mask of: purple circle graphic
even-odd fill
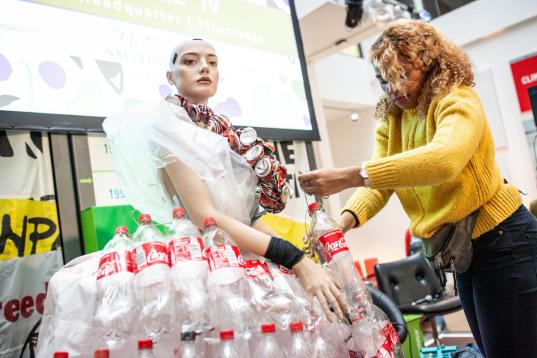
[[[171,90],[169,86],[164,84],[159,86],[159,92],[161,97],[166,97],[171,94]]]
[[[62,88],[65,84],[66,80],[66,76],[65,71],[61,66],[54,62],[50,61],[44,61],[39,66],[39,72],[42,78],[46,84],[50,87],[54,89],[58,89]]]
[[[0,53],[0,81],[4,81],[7,80],[10,76],[12,72],[12,68],[7,58]]]

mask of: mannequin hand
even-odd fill
[[[356,221],[353,215],[346,211],[341,214],[341,215],[338,221],[338,224],[342,232],[345,233],[356,226]]]
[[[325,271],[321,266],[316,264],[309,257],[305,256],[300,261],[293,266],[293,270],[297,275],[306,292],[307,295],[310,300],[316,295],[329,321],[332,322],[331,313],[328,303],[334,308],[334,312],[339,319],[344,320],[345,318],[342,309],[348,312],[348,306],[344,295],[330,274]]]
[[[345,189],[364,185],[363,180],[359,173],[361,168],[357,167],[348,167],[346,168],[336,168],[316,170],[299,174],[298,179],[302,186],[305,192],[311,195],[321,196],[325,196],[338,193]]]

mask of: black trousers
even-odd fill
[[[537,357],[537,221],[525,207],[522,206],[507,219],[495,228],[474,240],[474,258],[469,271],[456,276],[460,296],[466,317],[476,341],[486,358],[500,358]]]

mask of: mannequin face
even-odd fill
[[[423,83],[427,73],[426,71],[414,68],[411,64],[402,62],[401,65],[405,71],[406,79],[405,83],[403,84],[404,92],[395,90],[393,86],[391,86],[389,82],[383,79],[379,69],[375,67],[374,69],[377,78],[383,90],[390,98],[392,102],[400,108],[404,110],[415,108],[418,104],[418,100],[421,93]]]
[[[190,40],[184,42],[177,47],[175,51],[177,55],[175,63],[171,65],[171,70],[167,72],[167,77],[169,84],[175,86],[179,94],[191,100],[193,103],[206,105],[209,98],[215,95],[219,81],[218,60],[216,53],[212,45],[202,40]]]

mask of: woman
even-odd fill
[[[493,139],[479,98],[472,89],[473,75],[469,60],[464,52],[445,38],[432,26],[418,20],[391,23],[371,48],[371,58],[377,77],[385,94],[378,102],[375,114],[379,121],[376,131],[376,143],[372,159],[359,167],[323,169],[303,174],[298,177],[308,194],[329,195],[351,187],[359,187],[342,210],[339,223],[344,231],[363,225],[385,205],[392,193],[396,193],[411,221],[411,234],[427,240],[445,224],[455,223],[478,210],[478,215],[472,235],[473,261],[470,269],[456,278],[464,311],[475,339],[486,357],[535,357],[537,349],[537,222],[522,205],[518,189],[505,183],[495,162]]]
[[[167,222],[174,204],[172,198],[179,198],[197,227],[202,227],[204,218],[215,217],[218,226],[228,232],[241,250],[265,257],[294,271],[310,297],[316,296],[330,319],[329,303],[340,320],[344,318],[341,307],[345,310],[346,304],[343,295],[330,276],[293,245],[277,237],[268,226],[259,220],[258,204],[254,200],[256,188],[252,178],[256,179],[245,160],[230,149],[233,142],[204,128],[213,122],[196,121],[201,113],[213,113],[206,106],[209,98],[216,93],[219,77],[217,56],[213,46],[203,40],[195,39],[180,44],[173,52],[167,77],[168,82],[177,89],[179,96],[169,96],[166,102],[138,107],[107,118],[103,125],[112,149],[116,170],[129,200],[137,209],[150,213],[159,220]]]

